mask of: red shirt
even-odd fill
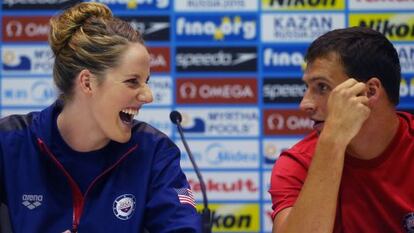
[[[414,229],[414,116],[407,113],[399,113],[400,124],[397,132],[390,144],[382,154],[371,160],[362,160],[346,155],[343,173],[338,198],[338,204],[335,228],[335,232],[358,233],[382,233],[405,232],[403,224],[407,224]],[[272,195],[273,211],[272,217],[285,208],[293,206],[303,185],[315,148],[318,137],[317,133],[313,132],[290,149],[282,153],[273,168],[269,193]]]

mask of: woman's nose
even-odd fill
[[[140,90],[137,97],[138,101],[145,103],[151,103],[153,101],[153,97],[152,92],[147,83],[144,88],[145,89]]]

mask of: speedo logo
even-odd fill
[[[230,37],[241,37],[236,39],[252,40],[256,38],[256,20],[254,16],[224,16],[220,18],[216,16],[205,16],[203,17],[197,16],[193,17],[179,17],[176,21],[176,32],[178,37],[183,36],[196,36],[198,37],[205,36],[214,40],[224,40]]]
[[[178,54],[176,59],[177,65],[183,67],[184,69],[190,66],[232,66],[237,65],[256,58],[256,53],[236,53],[238,54],[227,53],[223,51],[219,51],[216,53],[208,53],[182,54]]]
[[[43,199],[43,195],[39,195],[23,194],[22,197],[22,204],[30,210],[34,209],[42,205]]]
[[[214,47],[210,48],[206,47],[186,47],[184,48],[177,48],[176,57],[176,67],[178,71],[250,71],[254,72],[257,68],[257,52],[255,47],[244,47],[234,48],[236,47],[220,48]],[[199,52],[192,52],[197,51]]]

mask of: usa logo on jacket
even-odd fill
[[[116,217],[122,220],[127,220],[132,217],[134,210],[135,210],[136,202],[135,196],[131,194],[124,194],[122,195],[117,197],[114,202],[113,205],[113,211]]]

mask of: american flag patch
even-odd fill
[[[177,192],[179,200],[181,204],[189,204],[193,206],[194,207],[196,207],[195,200],[192,192],[191,189],[185,188],[178,188],[180,189],[175,189],[176,193]]]

